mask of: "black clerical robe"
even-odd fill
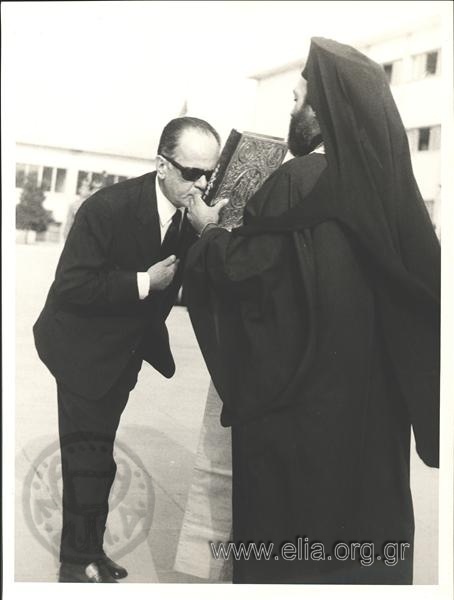
[[[234,581],[241,583],[411,583],[414,524],[409,479],[409,460],[411,415],[384,338],[376,273],[360,243],[340,219],[323,216],[323,209],[315,220],[305,218],[307,226],[294,231],[263,231],[257,235],[236,235],[219,228],[207,231],[189,252],[185,280],[185,292],[192,322],[209,370],[223,404],[222,423],[232,427],[233,476],[233,534],[235,542],[274,543],[271,558],[234,560]],[[245,226],[257,216],[276,218],[310,199],[323,204],[323,195],[331,193],[324,155],[315,154],[285,162],[249,203],[245,213]],[[293,560],[282,557],[282,545],[288,541],[297,549]],[[311,554],[315,542],[324,543],[325,558]],[[396,561],[390,558],[397,546],[403,552]],[[353,551],[352,543],[368,544]]]

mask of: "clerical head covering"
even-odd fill
[[[375,290],[381,323],[391,359],[411,416],[419,453],[428,464],[436,465],[438,461],[439,343],[440,252],[439,244],[413,174],[407,136],[382,67],[352,47],[330,40],[316,37],[312,39],[307,62],[302,75],[307,81],[307,99],[316,113],[323,137],[335,205],[331,210],[352,232],[361,245]]]

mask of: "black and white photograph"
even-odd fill
[[[109,597],[113,587],[88,591],[77,583],[135,584],[113,592],[123,598],[206,598],[219,597],[290,598],[392,598],[451,599],[454,592],[454,384],[452,371],[454,230],[453,3],[448,1],[190,1],[2,2],[2,271],[3,329],[2,526],[3,590],[5,599]]]

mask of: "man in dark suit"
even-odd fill
[[[44,308],[34,327],[35,342],[39,355],[56,379],[63,482],[63,525],[60,552],[59,582],[113,582],[127,575],[127,571],[109,559],[103,551],[103,538],[108,511],[108,497],[116,472],[113,445],[120,418],[144,359],[165,377],[172,378],[175,368],[165,323],[181,284],[181,272],[186,252],[197,236],[185,215],[189,200],[202,194],[219,157],[220,137],[206,121],[184,116],[170,121],[162,131],[156,162],[156,171],[100,190],[82,204],[78,212],[65,244]]]

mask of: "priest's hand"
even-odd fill
[[[219,220],[219,214],[221,210],[229,201],[228,199],[219,200],[214,206],[207,206],[200,196],[198,195],[189,199],[188,218],[195,230],[200,234],[201,234],[205,227],[210,224],[216,225]]]

